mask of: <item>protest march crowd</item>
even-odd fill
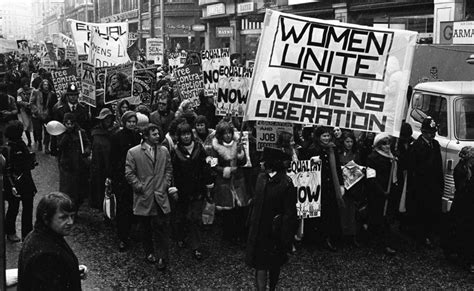
[[[201,79],[199,67],[209,65],[195,55],[187,55],[183,68],[134,62],[124,71],[120,65],[108,67],[101,73],[99,67],[88,70],[83,66],[75,73],[77,63],[66,60],[57,67],[45,68],[38,56],[10,53],[3,58],[7,71],[0,85],[0,127],[6,163],[4,191],[8,205],[5,220],[5,230],[8,241],[24,243],[19,262],[19,288],[26,291],[36,282],[55,289],[79,290],[85,267],[77,269],[77,259],[64,241],[52,239],[51,245],[38,244],[35,240],[48,235],[47,225],[54,230],[55,210],[64,214],[63,223],[71,224],[80,207],[89,207],[101,212],[115,223],[117,248],[124,253],[130,247],[132,226],[137,224],[141,228],[144,260],[163,271],[173,259],[168,256],[171,240],[181,248],[188,248],[196,260],[205,260],[202,250],[202,227],[221,227],[223,241],[246,246],[245,262],[255,270],[256,287],[264,291],[268,279],[270,290],[277,286],[280,268],[292,254],[309,245],[319,245],[332,252],[348,246],[361,247],[360,233],[368,233],[371,240],[377,241],[381,252],[391,256],[395,255],[393,228],[410,235],[426,248],[434,248],[438,237],[446,256],[460,256],[470,272],[474,273],[474,227],[472,166],[474,162],[474,148],[466,147],[459,153],[461,159],[454,171],[456,193],[448,223],[441,224],[441,203],[444,187],[440,146],[436,139],[437,121],[428,116],[422,123],[420,136],[415,139],[410,125],[403,122],[398,139],[386,133],[351,130],[327,126],[307,126],[266,121],[243,121],[241,103],[228,101],[251,98],[242,91],[232,93],[232,81],[248,87],[249,69],[221,70],[228,86],[216,94],[194,82]],[[46,194],[38,205],[36,222],[33,228],[33,199],[37,191],[31,172],[37,164],[34,154],[47,154],[57,158],[59,173],[59,193]],[[49,281],[46,270],[52,257],[37,259],[37,248],[49,252],[48,248],[64,248],[67,268],[51,267],[59,279]],[[15,225],[21,201],[22,207],[20,234]],[[135,78],[135,72],[146,70],[146,79]],[[85,99],[85,87],[96,93]],[[227,57],[225,49],[219,49],[217,55]],[[87,72],[91,72],[92,84],[87,84]],[[216,98],[233,105],[224,107]],[[68,229],[58,234],[67,235]],[[212,81],[212,73],[206,77]]]

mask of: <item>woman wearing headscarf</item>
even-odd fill
[[[249,222],[250,226],[246,249],[246,263],[251,267],[256,269],[255,273],[256,287],[257,290],[266,290],[267,280],[269,276],[269,290],[275,290],[279,278],[280,268],[287,260],[287,254],[291,249],[291,245],[294,233],[297,212],[296,207],[296,201],[297,193],[291,179],[286,174],[286,169],[285,162],[291,157],[279,149],[265,148],[263,154],[263,166],[265,171],[258,176],[256,186]]]
[[[456,189],[453,203],[450,211],[454,224],[454,231],[455,235],[453,240],[455,244],[454,250],[456,250],[463,263],[466,265],[470,273],[474,273],[474,187],[474,180],[473,176],[474,164],[474,147],[466,146],[459,152],[460,160],[454,170],[454,180]]]
[[[137,129],[137,114],[133,111],[125,111],[121,117],[121,129],[112,135],[111,140],[112,140],[111,145],[112,144],[110,156],[111,170],[111,180],[113,193],[115,193],[117,200],[117,212],[116,216],[117,228],[117,232],[119,239],[119,251],[125,251],[128,247],[130,231],[133,220],[133,190],[126,180],[124,171],[127,152],[129,149],[139,144],[141,140],[141,137]]]
[[[207,156],[203,146],[199,143],[195,141],[191,126],[188,123],[184,122],[178,125],[176,134],[177,138],[177,146],[172,157],[174,185],[178,190],[178,199],[174,204],[173,212],[175,212],[173,224],[179,245],[184,245],[184,240],[187,238],[194,257],[199,260],[202,259],[202,242],[200,230],[200,224],[202,220],[202,213],[205,199],[210,197],[210,191],[213,187],[212,178],[209,166],[206,161]]]
[[[69,196],[73,202],[77,211],[84,198],[87,194],[88,186],[88,168],[86,160],[90,153],[90,143],[86,133],[83,129],[80,128],[75,119],[75,115],[72,113],[66,113],[64,116],[63,123],[66,128],[66,131],[58,137],[59,161],[59,191]]]
[[[308,160],[315,156],[319,156],[321,160],[321,224],[321,229],[324,240],[325,247],[331,251],[338,251],[333,241],[341,235],[341,229],[340,210],[344,205],[343,197],[344,191],[341,166],[335,145],[332,140],[331,136],[333,131],[332,127],[322,127],[315,128],[313,135],[313,142],[306,150],[301,149],[300,156],[300,160]]]
[[[216,134],[212,141],[213,157],[211,161],[211,166],[216,175],[215,186],[215,195],[214,200],[216,205],[216,209],[221,210],[223,214],[223,238],[228,241],[235,242],[244,238],[245,234],[245,207],[248,206],[249,198],[246,192],[246,186],[242,168],[241,167],[246,164],[246,158],[244,149],[231,123],[222,121],[216,127]]]
[[[106,178],[110,178],[111,169],[110,158],[111,146],[112,148],[111,139],[112,129],[114,118],[114,116],[110,109],[104,107],[96,118],[100,122],[91,130],[92,142],[92,153],[90,169],[91,176],[90,177],[91,185],[90,200],[89,202],[91,207],[101,210],[104,197]]]
[[[384,252],[389,255],[394,255],[396,252],[392,245],[391,236],[390,223],[388,218],[393,215],[397,205],[394,198],[396,195],[397,171],[397,160],[391,151],[391,142],[389,134],[385,133],[380,133],[375,136],[374,143],[374,147],[372,152],[367,159],[367,185],[368,189],[367,193],[368,207],[368,228],[371,233],[383,243]]]

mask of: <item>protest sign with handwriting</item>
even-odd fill
[[[314,124],[328,126],[336,126],[349,129],[376,132],[385,132],[398,136],[406,102],[406,94],[416,40],[417,32],[377,28],[309,18],[267,10],[254,70],[254,75],[245,120],[258,120],[281,121],[303,124]]]

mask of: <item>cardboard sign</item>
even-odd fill
[[[58,96],[61,97],[65,92],[69,83],[74,83],[79,89],[80,87],[80,83],[77,74],[76,67],[72,66],[68,68],[62,68],[52,69],[51,71],[51,75],[55,91]]]
[[[153,93],[153,89],[156,82],[156,70],[155,66],[150,68],[140,69],[134,69],[133,74],[133,82],[132,86],[133,90],[133,96],[139,99],[141,103],[150,104],[152,100]]]
[[[30,53],[28,41],[26,40],[17,40],[17,44],[20,54],[28,54]]]
[[[98,32],[94,31],[90,33],[92,34],[89,53],[88,62],[92,64],[96,67],[114,66],[131,62],[127,52],[127,46],[123,45],[119,39],[115,39],[110,37],[106,39],[101,36]]]
[[[203,78],[204,89],[206,95],[217,95],[218,85],[220,74],[219,70],[221,66],[226,67],[230,67],[230,52],[229,48],[221,48],[217,49],[205,50],[201,51],[201,62]]]
[[[96,107],[96,75],[95,68],[92,64],[86,63],[82,63],[81,76],[81,90],[80,101],[90,105],[91,106]]]
[[[314,157],[309,160],[292,161],[287,171],[287,175],[291,178],[296,189],[297,195],[297,202],[296,204],[298,217],[311,218],[316,217],[320,217],[321,213],[321,162],[319,157]],[[327,187],[331,187],[334,185],[327,185]]]
[[[240,67],[236,66],[221,66],[219,69],[219,78],[217,95],[215,99],[216,111],[216,115],[221,116],[225,116],[229,114],[233,116],[243,117],[247,103],[251,80],[252,78],[253,68]]]
[[[183,67],[185,65],[187,57],[187,53],[186,51],[182,51],[178,53],[169,53],[168,56],[169,72],[173,73],[175,69]]]
[[[148,38],[150,39],[146,39],[146,57],[148,61],[157,61],[162,63],[163,51],[163,42],[161,38]]]
[[[384,29],[322,20],[304,17],[267,10],[255,64],[254,75],[245,120],[264,120],[340,127],[349,129],[376,132],[385,132],[398,137],[406,102],[406,97],[417,33],[413,31]]]
[[[262,151],[266,147],[270,147],[275,148],[277,142],[278,136],[280,132],[287,132],[293,135],[293,125],[290,123],[277,122],[261,121],[257,121],[256,128],[256,143],[257,151]]]
[[[110,67],[106,68],[105,86],[105,90],[104,103],[106,104],[114,102],[123,99],[132,97],[132,73],[133,66],[132,62],[127,64],[118,66]],[[134,100],[128,99],[130,103],[137,104],[139,103],[139,97],[137,102],[135,102],[136,97],[132,99]]]
[[[199,93],[203,88],[202,76],[199,65],[192,65],[190,66],[183,67],[175,70],[175,75],[180,92],[183,99],[188,99],[192,100],[194,107],[199,106]]]

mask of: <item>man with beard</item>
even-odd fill
[[[170,125],[174,118],[175,114],[171,109],[169,96],[167,92],[161,90],[156,92],[157,104],[157,110],[153,112],[150,116],[150,122],[157,125],[161,130],[160,134],[163,138],[169,130]]]

